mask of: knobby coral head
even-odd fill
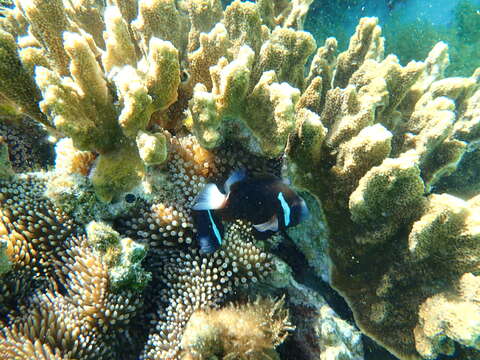
[[[462,311],[478,312],[477,274],[479,263],[478,177],[465,187],[456,187],[462,174],[474,173],[478,155],[480,96],[478,70],[469,78],[443,78],[448,61],[448,45],[439,42],[424,61],[401,65],[395,55],[384,56],[384,41],[377,18],[362,18],[345,51],[337,54],[337,41],[331,37],[318,49],[312,35],[302,30],[309,3],[233,2],[224,9],[220,1],[129,0],[108,2],[45,0],[18,0],[13,7],[2,9],[0,23],[0,125],[3,139],[0,145],[0,266],[1,306],[0,357],[31,358],[34,352],[50,357],[91,359],[128,357],[121,347],[125,344],[133,358],[154,359],[200,358],[204,355],[247,358],[279,357],[275,350],[291,328],[285,308],[309,302],[294,291],[294,281],[270,250],[282,237],[294,241],[317,276],[326,277],[347,302],[361,331],[401,359],[434,358],[442,353],[464,359],[479,356],[478,326],[464,323]],[[226,222],[223,247],[212,254],[199,253],[197,234],[191,210],[197,196],[206,183],[222,184],[233,169],[245,168],[253,174],[287,175],[316,209],[310,220],[267,239],[260,239],[248,219]],[[30,128],[21,124],[22,117],[41,126],[55,143],[55,163],[39,161]],[[246,320],[257,336],[240,342],[230,340],[246,330],[225,325],[222,318]],[[288,346],[327,356],[332,350],[314,341],[307,345],[296,337]],[[288,292],[285,304],[271,300],[248,301],[259,293],[267,299]],[[214,333],[232,330],[230,338],[217,339]],[[272,278],[288,278],[275,291]],[[299,312],[290,322],[306,326]],[[197,322],[209,329],[204,339]],[[315,255],[328,246],[328,254],[320,257]],[[268,318],[267,307],[278,310]],[[19,166],[28,158],[32,166]],[[42,172],[22,174],[42,167]]]

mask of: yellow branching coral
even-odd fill
[[[41,43],[46,52],[48,60],[52,67],[62,76],[68,75],[68,57],[65,49],[63,45],[63,31],[68,30],[70,25],[64,10],[64,6],[61,0],[48,1],[46,0],[36,0],[34,1],[18,1],[18,6],[30,26],[29,30],[34,37]]]
[[[200,38],[203,36],[219,23],[223,15],[221,2],[217,0],[204,0],[200,1],[188,1],[186,5],[188,9],[189,16],[191,23],[191,28],[189,33],[188,46],[188,51],[195,51],[199,46],[199,40],[201,44]]]
[[[106,30],[104,34],[106,46],[106,50],[102,55],[102,62],[108,75],[112,71],[115,66],[120,67],[127,65],[134,66],[136,62],[136,51],[134,42],[132,40],[127,21],[122,16],[119,8],[115,6],[110,6],[105,9],[105,15]]]
[[[340,54],[337,59],[336,72],[333,87],[339,87],[344,88],[348,83],[350,77],[366,59],[380,60],[383,56],[384,50],[384,39],[381,35],[381,29],[378,25],[378,19],[374,18],[362,18],[355,31],[355,35],[351,37],[348,50]]]
[[[17,62],[18,71],[4,75],[12,79],[2,92],[26,114],[72,138],[75,147],[99,154],[98,163],[93,170],[94,187],[103,201],[117,200],[120,194],[138,184],[145,172],[139,167],[162,163],[163,155],[153,158],[138,132],[161,133],[161,126],[178,129],[184,119],[183,114],[189,103],[194,131],[203,146],[214,149],[227,141],[227,135],[241,120],[244,134],[238,141],[251,137],[249,149],[272,158],[280,155],[294,126],[295,108],[299,95],[292,87],[304,87],[303,69],[308,57],[316,48],[311,34],[300,31],[309,1],[276,8],[267,2],[260,4],[236,1],[222,13],[220,1],[176,3],[171,1],[113,1],[105,9],[101,3],[90,0],[79,2],[47,2],[39,0],[33,3],[18,1],[18,7],[6,12],[5,31],[5,47],[9,62]],[[117,179],[112,169],[118,169],[117,154],[129,154]],[[22,94],[9,91],[21,77],[26,85]],[[275,71],[275,78],[269,73],[267,82],[263,76],[265,71]],[[158,154],[164,154],[167,147],[159,144]],[[275,142],[271,143],[270,128],[276,133]],[[190,78],[181,83],[181,74],[189,74]],[[282,26],[272,30],[274,23]],[[255,111],[260,103],[262,112]],[[105,183],[113,175],[112,182]]]
[[[449,355],[453,355],[455,351],[455,342],[474,349],[479,350],[478,338],[480,321],[478,304],[476,300],[479,296],[479,281],[478,277],[471,273],[466,273],[461,277],[458,292],[450,293],[441,293],[427,300],[420,306],[419,323],[414,331],[416,342],[416,348],[423,357],[427,359],[432,359],[437,357],[440,353]]]
[[[225,140],[225,134],[231,134],[230,127],[241,126],[251,131],[252,136],[238,134],[240,140],[249,142],[249,149],[272,158],[278,156],[286,146],[286,139],[294,126],[295,106],[300,94],[292,86],[303,88],[304,80],[303,71],[307,58],[315,49],[315,43],[310,34],[288,28],[277,28],[270,33],[267,27],[261,24],[259,5],[235,1],[226,9],[223,23],[225,28],[217,25],[206,37],[200,37],[202,47],[192,55],[193,69],[210,64],[218,58],[216,65],[210,68],[210,80],[206,76],[205,70],[201,74],[201,78],[193,78],[204,83],[195,85],[190,106],[193,122],[193,131],[204,147],[213,148],[220,146]],[[219,39],[216,50],[205,49],[205,42]],[[225,47],[230,43],[232,44],[226,54]],[[236,125],[239,119],[244,123]],[[260,37],[252,35],[262,33]],[[210,82],[213,86],[210,92]],[[276,135],[271,137],[271,131]]]
[[[2,64],[16,64],[16,70],[2,76],[5,90],[0,91],[7,99],[18,106],[20,111],[72,138],[74,145],[79,149],[99,153],[99,166],[94,168],[95,187],[100,198],[107,201],[136,185],[142,177],[143,171],[138,165],[144,166],[134,143],[138,131],[148,129],[153,112],[166,110],[177,98],[177,92],[180,81],[180,66],[179,51],[167,39],[179,45],[174,38],[165,37],[165,31],[174,30],[166,23],[162,25],[154,21],[159,6],[174,9],[176,5],[158,2],[151,10],[148,3],[141,5],[139,28],[132,27],[129,20],[122,17],[122,11],[131,12],[131,4],[110,5],[104,13],[101,3],[92,8],[92,2],[79,3],[45,2],[39,1],[34,3],[19,2],[19,9],[30,25],[29,34],[16,44],[14,38],[2,30],[5,60]],[[108,185],[104,183],[106,177],[115,176],[115,172],[101,173],[116,167],[115,160],[118,153],[129,153],[128,160],[123,164],[126,169],[119,178]],[[185,26],[186,17],[179,14],[179,26]],[[134,39],[134,29],[143,42],[137,44]],[[29,84],[27,78],[32,76],[37,85]],[[26,85],[18,87],[14,83],[19,81]],[[107,29],[104,40],[102,34],[103,29]],[[106,196],[106,186],[112,193]],[[157,157],[154,162],[159,163],[162,157]],[[19,87],[23,93],[14,93]],[[13,36],[19,36],[19,32],[13,32]],[[189,32],[179,31],[184,36]],[[42,112],[37,112],[40,103]]]
[[[102,16],[104,9],[104,5],[103,1],[95,0],[89,0],[73,1],[69,0],[64,2],[65,9],[69,17],[75,21],[75,23],[92,36],[95,42],[100,48],[105,48],[105,43],[102,35],[105,29],[105,25]]]
[[[27,70],[22,64],[16,52],[16,45],[13,36],[6,32],[0,29],[0,54],[1,58],[0,65],[0,94],[12,102],[19,107],[19,111],[28,115],[42,123],[47,124],[46,118],[40,111],[38,104],[41,95],[39,90],[34,83],[32,78],[28,74]]]
[[[471,352],[478,354],[474,342],[456,331],[462,326],[457,313],[451,307],[464,301],[458,293],[458,284],[464,276],[478,268],[480,260],[475,242],[477,235],[474,202],[467,202],[446,194],[441,195],[431,194],[442,177],[454,171],[466,152],[479,138],[472,120],[478,91],[478,71],[470,78],[441,78],[448,63],[448,48],[444,43],[437,44],[424,62],[412,62],[402,67],[393,54],[383,58],[383,39],[376,19],[362,19],[350,42],[349,49],[334,59],[323,49],[324,59],[318,58],[312,65],[313,69],[321,69],[318,76],[313,72],[297,106],[297,125],[287,150],[292,163],[288,165],[297,185],[310,191],[321,200],[330,229],[329,252],[332,262],[332,284],[347,300],[362,331],[372,337],[401,359],[432,358],[442,353],[451,354],[456,343],[473,348],[457,350],[458,358],[467,358]],[[440,305],[434,316],[428,316],[435,303]],[[451,293],[452,301],[445,300]]]
[[[141,39],[140,44],[146,52],[149,47],[149,43],[152,37],[156,37],[163,40],[171,42],[179,52],[183,53],[186,46],[188,32],[186,15],[178,9],[175,1],[171,0],[140,0],[138,3],[138,16],[136,20],[131,23],[133,27]]]

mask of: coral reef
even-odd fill
[[[110,293],[108,273],[105,265],[83,244],[87,240],[73,237],[67,242],[69,249],[62,255],[62,276],[66,278],[62,284],[66,289],[66,294],[59,290],[48,290],[35,293],[30,297],[28,305],[23,305],[9,316],[8,327],[3,324],[0,336],[0,354],[2,358],[28,359],[44,357],[42,358],[78,358],[89,359],[112,358],[111,350],[121,345],[120,339],[126,334],[126,327],[140,305],[140,300],[129,290],[119,293]]]
[[[474,198],[466,202],[447,194],[435,194],[436,184],[444,177],[455,171],[464,154],[478,141],[478,101],[478,70],[469,78],[442,78],[448,62],[447,45],[438,43],[424,62],[412,62],[402,67],[395,56],[383,57],[383,41],[375,19],[362,19],[348,49],[338,56],[337,68],[331,84],[341,86],[327,90],[321,113],[299,115],[296,133],[288,149],[290,160],[289,171],[297,185],[312,192],[321,202],[329,228],[328,247],[332,263],[331,283],[347,300],[361,329],[401,359],[433,358],[440,354],[451,354],[456,349],[456,359],[466,358],[476,346],[465,334],[458,334],[461,325],[450,309],[461,312],[462,297],[459,282],[479,266],[477,202]],[[436,307],[435,317],[426,316],[426,311],[442,301],[446,304]],[[434,331],[445,331],[441,337]],[[446,294],[457,294],[450,299]]]
[[[182,336],[185,327],[192,314],[198,310],[205,310],[218,307],[230,296],[240,289],[263,280],[270,272],[272,268],[270,256],[255,246],[248,236],[250,226],[239,223],[233,225],[227,230],[222,250],[216,252],[210,257],[201,256],[196,249],[189,249],[185,251],[167,251],[155,266],[162,271],[157,272],[159,279],[154,279],[165,285],[159,295],[162,306],[158,309],[156,326],[150,332],[142,359],[153,359],[176,358],[180,357]]]
[[[87,239],[82,235],[82,228],[72,219],[43,196],[45,187],[43,179],[32,176],[28,176],[2,182],[1,201],[1,229],[2,257],[7,256],[10,266],[2,276],[2,313],[8,311],[2,319],[0,338],[0,354],[2,358],[31,359],[38,353],[47,357],[55,354],[62,357],[105,358],[110,351],[104,344],[115,344],[140,305],[141,301],[130,288],[113,293],[111,289],[108,267],[87,243]],[[15,273],[16,282],[9,277]]]
[[[283,299],[276,302],[271,299],[264,299],[258,298],[255,302],[238,305],[230,305],[219,310],[197,311],[191,316],[186,326],[182,340],[182,347],[186,353],[182,356],[186,359],[199,359],[210,358],[214,356],[226,359],[258,359],[263,357],[273,359],[277,358],[274,348],[284,340],[290,331],[294,330],[288,319],[288,312],[283,307]]]
[[[223,10],[220,1],[185,0],[95,1],[17,0],[14,7],[2,9],[0,21],[0,108],[6,120],[1,122],[0,163],[0,357],[106,359],[193,359],[207,356],[227,358],[279,358],[276,347],[285,339],[291,323],[299,327],[285,346],[300,347],[307,358],[362,358],[361,336],[323,304],[320,295],[293,281],[291,269],[272,253],[280,240],[293,241],[313,275],[328,281],[348,301],[359,329],[401,359],[433,358],[442,353],[466,360],[479,354],[477,318],[466,324],[464,312],[478,311],[479,224],[477,188],[449,189],[475,156],[479,139],[480,69],[470,77],[444,78],[449,59],[447,44],[438,42],[424,61],[401,65],[395,55],[384,56],[384,40],[377,18],[362,18],[346,51],[337,55],[337,40],[329,37],[318,50],[312,35],[302,30],[309,1],[234,1]],[[211,255],[199,252],[190,206],[206,183],[223,184],[232,169],[245,168],[250,172],[289,176],[293,187],[304,194],[312,217],[298,227],[272,236],[257,233],[248,221],[226,221],[222,247]],[[55,168],[29,173],[35,166],[18,166],[29,154],[36,131],[18,125],[20,113],[51,134],[55,143]],[[286,295],[284,304],[251,298],[277,298]],[[300,340],[308,331],[314,338],[308,345]],[[231,337],[218,338],[217,333],[229,330]],[[14,143],[28,150],[15,151]]]

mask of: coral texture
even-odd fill
[[[276,302],[271,299],[259,299],[254,302],[243,305],[230,305],[219,310],[199,311],[192,314],[186,326],[182,340],[182,347],[185,351],[184,358],[189,359],[202,359],[216,356],[225,359],[242,359],[276,358],[274,348],[284,340],[290,331],[294,330],[288,319],[288,312],[283,307],[283,299]]]
[[[435,194],[438,183],[445,192],[449,190],[442,178],[455,172],[464,155],[476,147],[480,123],[474,113],[478,112],[478,70],[469,78],[442,78],[448,62],[447,44],[438,43],[424,62],[411,62],[402,67],[394,55],[384,57],[381,32],[376,19],[362,19],[346,51],[338,55],[332,82],[322,83],[322,90],[315,93],[319,100],[314,100],[307,87],[308,101],[299,102],[305,109],[297,118],[296,133],[289,146],[289,171],[297,185],[310,191],[321,201],[329,229],[328,244],[331,263],[331,283],[347,300],[361,329],[401,359],[435,358],[438,354],[455,354],[458,359],[469,358],[472,352],[478,355],[478,347],[467,335],[475,336],[475,325],[467,330],[461,322],[460,313],[465,314],[472,297],[465,299],[460,285],[480,264],[478,248],[479,233],[476,198],[466,201],[447,194]],[[320,87],[312,80],[309,86]],[[319,113],[317,103],[323,104]]]
[[[298,291],[264,282],[273,275],[279,283],[289,283],[288,271],[272,254],[278,240],[293,241],[305,254],[303,268],[327,281],[346,299],[361,330],[402,360],[453,354],[460,360],[479,355],[477,318],[466,324],[464,312],[477,311],[479,251],[478,185],[454,190],[448,187],[478,158],[480,69],[467,78],[444,78],[448,60],[448,46],[440,41],[424,61],[401,65],[395,55],[384,56],[384,41],[377,18],[362,18],[346,51],[337,55],[337,40],[329,37],[318,50],[312,35],[301,30],[310,1],[234,1],[223,10],[220,0],[116,0],[108,1],[17,0],[13,8],[3,9],[0,21],[0,109],[8,121],[1,121],[0,232],[0,358],[175,359],[199,356],[195,321],[210,322],[217,330],[226,328],[219,314],[247,309],[265,315],[265,304],[248,302],[249,295],[271,297]],[[222,248],[210,255],[199,252],[191,207],[205,183],[223,184],[232,170],[245,167],[249,172],[289,176],[295,189],[303,192],[313,214],[309,221],[270,238],[254,231],[252,224],[240,220],[226,222]],[[328,311],[309,305],[311,316],[331,319],[316,325],[315,355],[361,357],[358,335]],[[35,169],[36,160],[24,168],[17,165],[37,146],[29,129],[19,125],[20,114],[50,133],[55,144],[56,165],[36,173],[21,173]],[[275,306],[270,337],[257,338],[263,346],[255,355],[277,357],[274,348],[285,338],[286,312]],[[241,356],[250,350],[227,341],[234,349],[223,352]],[[291,296],[284,306],[302,310]],[[301,314],[290,311],[294,323],[302,324]],[[329,258],[317,256],[327,248]]]

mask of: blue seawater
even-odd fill
[[[470,76],[478,65],[477,60],[480,56],[480,0],[393,0],[337,1],[315,0],[311,7],[305,23],[305,30],[311,32],[319,44],[323,43],[324,39],[330,36],[336,37],[339,42],[339,49],[344,50],[348,45],[348,41],[361,17],[370,16],[378,17],[385,38],[386,54],[393,53],[398,56],[402,64],[406,64],[410,60],[424,60],[431,48],[439,41],[443,41],[448,44],[451,63],[447,71],[446,76]]]

